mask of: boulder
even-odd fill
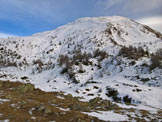
[[[86,111],[86,112],[90,111],[90,108],[87,106],[82,106],[78,104],[72,104],[68,106],[70,109],[70,110],[79,111]]]

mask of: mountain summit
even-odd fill
[[[14,81],[29,82],[33,84],[37,87],[45,91],[50,91],[63,92],[66,94],[71,94],[75,96],[83,97],[83,100],[89,100],[100,96],[102,99],[106,99],[121,105],[126,104],[131,104],[145,107],[150,106],[158,109],[162,109],[162,38],[162,34],[155,31],[146,25],[142,25],[134,21],[127,18],[116,16],[112,17],[99,17],[89,18],[91,17],[82,18],[51,31],[39,33],[26,37],[16,37],[5,39],[0,39],[0,79]]]

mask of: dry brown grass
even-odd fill
[[[143,110],[137,110],[132,108],[128,109],[124,108],[121,108],[118,106],[109,101],[101,99],[102,98],[96,98],[87,102],[82,102],[76,97],[72,97],[72,95],[64,95],[63,93],[59,92],[46,92],[42,91],[39,89],[35,89],[33,85],[29,84],[23,84],[19,82],[0,81],[0,121],[8,119],[11,122],[47,122],[51,121],[62,122],[92,122],[90,121],[97,122],[102,122],[102,121],[94,117],[92,117],[82,113],[83,112],[94,111],[92,112],[99,111],[112,111],[112,110],[116,113],[123,115],[127,115],[129,118],[129,120],[145,121],[146,116],[150,121],[155,120],[162,120],[161,114],[160,110],[159,113],[153,115],[147,111]],[[143,116],[139,117],[138,115],[135,117],[128,113],[138,113]],[[8,101],[2,102],[2,100],[6,100],[4,99],[10,100]],[[153,119],[149,117],[152,115]],[[35,116],[35,119],[31,118]]]
[[[23,85],[24,88],[24,84],[18,82],[12,83],[14,82],[4,82],[0,81],[0,99],[7,99],[11,101],[3,102],[0,105],[0,114],[3,114],[0,116],[0,120],[3,120],[8,119],[12,122],[22,122],[26,121],[31,122],[45,122],[54,121],[54,120],[59,122],[76,121],[74,122],[83,120],[87,122],[92,120],[96,121],[100,121],[98,119],[94,117],[90,117],[86,114],[82,114],[80,110],[76,111],[72,110],[66,111],[60,110],[58,107],[66,109],[67,108],[71,105],[80,104],[81,106],[85,106],[89,103],[81,102],[76,98],[74,98],[69,95],[65,96],[61,93],[51,92],[44,92],[38,89],[28,89],[28,90],[24,92],[20,92],[20,90]],[[65,97],[65,99],[61,99],[56,96],[60,96]],[[28,113],[33,109],[32,114]],[[43,108],[45,109],[40,109],[41,106],[45,107]],[[31,117],[35,117],[37,119],[32,119]]]

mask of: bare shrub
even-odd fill
[[[120,102],[121,101],[121,97],[120,99],[119,94],[117,90],[113,88],[107,86],[106,89],[107,93],[106,94],[107,96],[112,98],[115,102]]]
[[[16,59],[21,59],[21,56],[17,54],[17,52],[10,49],[8,49],[4,46],[5,47],[0,47],[0,67],[11,67],[9,66],[15,67],[19,66],[17,62],[19,61]]]
[[[152,70],[158,67],[161,68],[162,68],[162,49],[159,49],[155,54],[151,56],[151,61],[150,70]]]
[[[101,52],[98,48],[97,50],[95,50],[94,54],[94,58],[98,57],[98,61],[101,61],[109,56],[108,55],[106,52],[102,51]]]
[[[79,51],[78,49],[76,52],[75,50],[74,56],[72,58],[72,63],[75,64],[79,65],[79,63],[84,63],[82,64],[87,65],[91,64],[92,63],[88,60],[91,58],[92,58],[92,57],[91,53],[85,53],[87,52],[81,53],[80,49]]]
[[[32,73],[37,73],[35,72],[41,73],[41,72],[46,70],[53,69],[55,66],[55,64],[50,61],[49,61],[46,63],[45,63],[40,59],[36,59],[38,60],[34,60],[33,63],[35,65],[35,69],[32,70]]]
[[[145,56],[149,56],[149,53],[146,49],[146,51],[141,47],[135,48],[137,47],[131,47],[133,46],[127,47],[123,46],[120,50],[118,55],[123,55],[124,57],[128,57],[128,58],[137,60],[138,59]]]

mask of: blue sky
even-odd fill
[[[151,21],[152,24],[157,24],[157,21],[162,21],[162,0],[0,0],[0,37],[4,37],[8,35],[12,35],[23,36],[30,35],[34,33],[45,31],[54,29],[61,25],[63,25],[69,22],[73,21],[78,18],[85,17],[90,16],[88,17],[99,16],[111,16],[115,15],[124,16],[133,19],[137,20],[140,22],[147,23]]]

